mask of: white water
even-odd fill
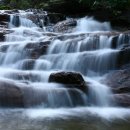
[[[41,103],[36,107],[40,108],[38,111],[33,110],[27,110],[27,114],[31,117],[36,118],[44,115],[44,117],[55,116],[66,116],[72,115],[75,113],[80,116],[84,114],[87,111],[97,114],[106,118],[118,117],[118,113],[124,112],[119,117],[123,117],[130,113],[128,109],[111,108],[114,104],[109,96],[112,94],[108,86],[103,85],[97,80],[95,80],[95,76],[97,79],[110,71],[115,69],[115,64],[116,58],[118,54],[118,49],[111,49],[113,37],[109,36],[92,36],[85,35],[85,38],[80,37],[72,38],[67,38],[67,40],[63,40],[57,39],[52,40],[50,45],[46,54],[41,56],[37,59],[35,61],[33,69],[29,70],[23,70],[24,61],[30,59],[29,53],[32,49],[26,49],[26,46],[30,43],[36,44],[39,42],[46,41],[52,38],[43,34],[44,30],[42,30],[29,20],[25,18],[20,18],[19,27],[16,27],[12,22],[15,16],[11,16],[9,27],[12,31],[13,29],[13,33],[6,35],[6,41],[0,45],[1,49],[4,45],[7,45],[6,53],[1,52],[0,61],[1,61],[0,68],[1,72],[0,77],[5,80],[9,79],[14,82],[18,83],[22,83],[27,82],[32,88],[32,93],[25,93],[24,97],[25,99],[25,104],[28,106],[34,99]],[[63,71],[74,71],[79,72],[83,75],[85,80],[89,83],[89,94],[85,95],[82,91],[75,89],[74,92],[77,96],[73,99],[74,97],[70,93],[71,90],[64,88],[64,86],[60,84],[52,84],[48,83],[49,76],[52,72]],[[85,33],[87,32],[96,33],[100,32],[105,33],[112,30],[110,27],[109,23],[101,23],[91,18],[84,18],[79,20],[76,28],[72,35],[77,35],[77,33]],[[24,74],[29,75],[36,75],[39,77],[37,78],[29,76],[29,80],[25,78]],[[19,80],[16,75],[20,73],[24,76]],[[42,102],[45,95],[46,99],[46,103]],[[74,107],[73,108],[67,109],[61,107],[69,107]],[[31,94],[32,100],[27,100]],[[120,37],[119,39],[118,47],[121,43]],[[80,105],[84,105],[84,108],[79,107]],[[52,109],[49,108],[59,108],[60,109]],[[92,107],[87,107],[88,104]],[[50,109],[46,109],[44,110],[45,107]]]
[[[130,110],[128,109],[123,108],[109,107],[105,107],[101,109],[100,107],[82,107],[78,108],[68,109],[63,108],[57,109],[28,109],[26,112],[26,116],[27,114],[29,118],[37,119],[41,118],[45,119],[44,118],[56,119],[54,118],[64,119],[68,119],[73,117],[76,118],[81,118],[81,117],[85,119],[89,118],[88,115],[89,113],[92,116],[96,116],[96,117],[98,116],[110,121],[114,120],[115,119],[121,119],[125,120],[125,118],[127,118],[130,114]]]
[[[75,30],[77,32],[94,32],[107,31],[111,31],[111,28],[109,23],[107,22],[102,23],[95,20],[91,17],[87,17],[83,18],[79,20],[78,19],[78,24]]]

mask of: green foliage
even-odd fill
[[[18,6],[17,0],[11,0],[9,4],[12,8],[17,8]]]
[[[30,2],[29,4],[28,0],[23,0],[23,2],[20,2],[18,5],[20,9],[26,9],[31,7]]]
[[[0,6],[0,10],[7,10],[11,9],[9,6],[1,5]]]
[[[100,9],[98,8],[107,9],[118,10],[122,10],[130,7],[130,0],[79,0],[80,3],[88,4],[89,3],[91,9]]]
[[[57,3],[55,4],[60,3],[67,2],[68,4],[72,4],[72,6],[75,5],[81,5],[81,7],[86,7],[88,9],[92,10],[103,9],[107,9],[117,11],[121,11],[121,10],[130,8],[130,0],[3,0],[1,1],[5,4],[0,8],[6,8],[7,5],[7,7],[16,8],[24,9],[29,8],[38,8],[42,7],[51,6],[53,2],[54,3]]]

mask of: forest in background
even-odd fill
[[[130,0],[1,0],[0,7],[0,9],[20,9],[37,8],[42,8],[46,10],[57,12],[72,13],[70,12],[74,13],[78,11],[79,12],[84,12],[96,10],[113,10],[114,13],[119,13],[124,10],[128,10],[130,7]]]

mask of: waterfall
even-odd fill
[[[4,47],[6,48],[5,52],[3,51],[0,57],[0,70],[3,70],[0,77],[5,79],[3,80],[9,79],[14,82],[22,84],[21,90],[23,90],[24,100],[25,105],[28,107],[36,103],[40,107],[51,107],[49,108],[65,107],[86,106],[88,105],[93,106],[108,107],[113,106],[112,100],[110,97],[112,93],[109,87],[100,83],[100,81],[94,79],[105,75],[109,72],[116,69],[116,60],[119,53],[118,47],[121,46],[122,40],[124,39],[122,35],[118,38],[117,48],[113,48],[113,36],[106,34],[107,33],[112,30],[109,23],[106,22],[102,23],[96,21],[92,18],[84,18],[77,20],[77,25],[71,34],[55,34],[49,36],[46,32],[30,20],[24,16],[20,15],[10,15],[9,29],[12,30],[12,33],[6,35],[6,41],[0,45],[0,50]],[[89,84],[88,85],[88,92],[83,92],[78,89],[67,88],[62,84],[54,83],[48,83],[48,80],[51,73],[60,71],[70,72],[79,72]],[[44,47],[48,46],[47,50],[44,54]],[[30,87],[22,87],[26,84],[26,85]],[[60,38],[61,35],[66,38]],[[49,45],[45,43],[49,41]],[[103,32],[105,35],[102,35]],[[28,90],[31,89],[31,91]]]

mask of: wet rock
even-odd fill
[[[112,39],[112,46],[111,47],[115,49],[116,47],[117,49],[118,43],[119,36],[114,36]]]
[[[6,29],[6,27],[2,28],[0,28],[0,42],[1,42],[5,41],[6,37],[6,34],[12,33],[14,31]]]
[[[67,20],[60,22],[59,22],[55,25],[53,29],[55,31],[53,32],[57,32],[66,33],[64,32],[68,33],[66,32],[72,32],[73,28],[77,25],[77,21],[74,19],[67,19]]]
[[[33,59],[36,59],[47,52],[47,50],[50,44],[50,41],[43,41],[45,42],[33,43],[28,43],[25,47],[24,49],[28,52],[29,57]]]
[[[76,88],[81,90],[85,92],[86,91],[87,91],[86,83],[85,82],[81,74],[80,73],[72,72],[58,72],[56,73],[52,73],[49,78],[49,82],[51,82],[60,83],[65,85],[65,87],[72,88]]]
[[[19,10],[15,9],[11,10],[5,10],[4,13],[12,14],[19,13]]]
[[[6,14],[0,14],[0,21],[4,21],[8,22],[10,19],[10,15]]]
[[[113,99],[114,97],[114,100],[117,104],[118,106],[125,107],[130,107],[130,94],[114,94]]]
[[[106,79],[104,80],[106,84],[110,87],[111,87],[111,89],[113,93],[113,96],[112,94],[115,103],[120,106],[125,107],[130,107],[130,68],[122,70],[119,70],[115,71],[107,75]]]
[[[54,82],[66,84],[80,84],[84,83],[84,80],[82,76],[81,75],[81,74],[74,72],[55,72],[57,73],[52,73],[49,78],[49,82]]]
[[[112,92],[116,94],[125,93],[130,93],[130,87],[128,86],[123,86],[125,87],[113,88],[112,87]]]
[[[38,13],[40,12],[33,13],[35,14],[28,14],[26,17],[32,21],[34,22],[32,23],[34,23],[40,27],[43,28],[45,26],[52,25],[50,24],[55,24],[60,21],[65,20],[65,16],[63,14],[57,13],[52,13],[48,12],[48,13],[44,11],[45,12]]]
[[[30,20],[38,26],[42,28],[47,25],[49,24],[49,20],[47,16],[47,14],[42,13],[40,14],[29,14],[25,17]]]
[[[0,81],[0,106],[5,107],[24,107],[23,97],[22,92],[20,89],[15,83],[6,81]]]
[[[111,86],[111,89],[113,93],[114,102],[118,104],[117,105],[121,106],[126,107],[130,106],[130,68],[122,70],[119,70],[115,71],[107,75],[106,80],[105,78],[105,82],[110,88]]]
[[[0,32],[0,42],[4,41],[5,40],[5,36],[3,32]]]
[[[122,70],[118,70],[111,73],[107,75],[105,83],[112,88],[113,92],[116,93],[129,93],[130,91],[130,68],[128,69]]]
[[[119,54],[117,58],[117,67],[119,68],[125,65],[130,63],[130,45],[127,45],[123,47],[119,53]]]

